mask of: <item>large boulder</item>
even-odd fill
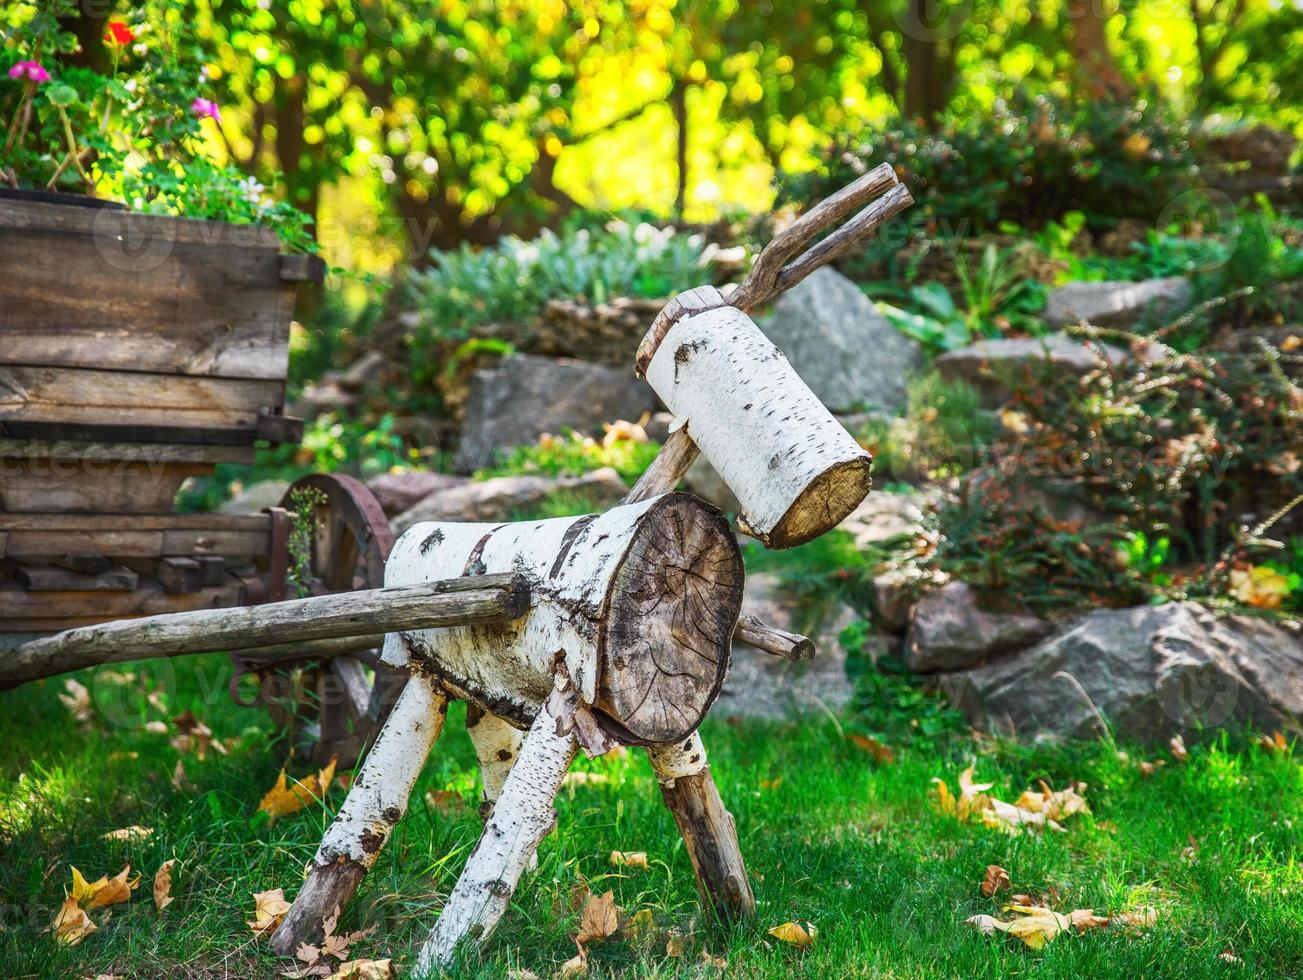
[[[1045,732],[1074,737],[1095,734],[1102,716],[1118,738],[1157,741],[1183,731],[1204,730],[1232,724],[1265,731],[1295,725],[1303,715],[1303,635],[1282,625],[1244,616],[1219,620],[1198,603],[1173,604],[1092,611],[1066,631],[1005,660],[949,677],[942,684],[976,724],[1025,733]]]
[[[368,486],[387,516],[393,517],[412,507],[431,494],[462,486],[469,482],[470,478],[422,470],[412,470],[380,474],[368,481]]]
[[[851,281],[830,267],[823,267],[778,299],[771,314],[759,321],[760,328],[785,353],[794,370],[831,411],[842,412],[866,408],[898,413],[906,405],[906,382],[925,365],[922,346],[896,329]]]
[[[977,389],[983,403],[988,406],[999,405],[1009,397],[1011,384],[1018,382],[1026,384],[1049,378],[1081,376],[1099,366],[1099,357],[1094,348],[1098,346],[1110,363],[1121,363],[1129,357],[1127,352],[1109,345],[1093,345],[1079,339],[1056,333],[1037,338],[1007,338],[983,340],[939,356],[933,363],[937,372],[947,381],[963,381]]]
[[[811,713],[823,705],[834,710],[844,707],[850,700],[853,688],[846,672],[846,655],[837,639],[841,631],[856,618],[855,611],[843,605],[826,615],[808,635],[817,645],[817,654],[810,663],[796,664],[735,641],[733,648],[732,665],[719,699],[717,711],[724,716],[779,718]],[[747,575],[742,614],[755,616],[767,623],[797,633],[796,606],[789,591],[775,575],[768,573]]]
[[[628,490],[615,469],[603,467],[580,476],[557,478],[533,475],[508,476],[479,481],[470,481],[433,492],[392,520],[394,534],[400,534],[415,523],[426,521],[495,521],[508,519],[514,512],[535,507],[559,493],[578,495],[590,501],[594,508],[605,508],[616,504]]]
[[[989,657],[1017,650],[1045,637],[1052,629],[1050,622],[1020,610],[987,610],[979,606],[977,593],[965,583],[955,581],[924,596],[912,609],[905,644],[905,664],[914,673],[926,673],[970,667]]]
[[[1193,298],[1192,286],[1184,276],[1171,276],[1134,282],[1124,281],[1083,281],[1067,283],[1049,292],[1043,316],[1054,327],[1062,327],[1084,321],[1098,327],[1125,328],[1133,326],[1145,319],[1153,319],[1189,306]]]
[[[632,376],[632,368],[623,369],[569,359],[515,354],[504,359],[496,368],[476,370],[472,376],[455,468],[464,473],[491,465],[499,450],[534,443],[543,433],[559,433],[566,428],[595,434],[603,423],[622,419],[634,421],[655,408],[656,400],[650,387]]]

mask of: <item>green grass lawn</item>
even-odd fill
[[[717,976],[701,959],[703,950],[727,960],[727,975],[742,977],[1106,977],[1303,976],[1303,769],[1294,758],[1216,739],[1192,746],[1188,763],[1132,749],[1129,763],[1104,742],[1037,748],[955,734],[898,746],[895,763],[878,766],[825,714],[789,724],[710,722],[704,732],[720,787],[736,818],[760,907],[756,922],[729,931],[705,920],[698,907],[689,863],[641,752],[578,763],[609,778],[562,792],[557,832],[543,844],[539,870],[521,883],[512,906],[482,956],[468,958],[458,975],[499,977],[518,967],[549,977],[576,951],[567,897],[581,875],[595,891],[611,888],[625,913],[651,909],[659,925],[687,936],[682,957],[668,957],[664,940],[642,950],[618,938],[591,947],[590,976]],[[286,967],[250,936],[252,893],[281,886],[291,899],[331,813],[345,797],[337,787],[321,806],[269,825],[255,810],[286,757],[263,715],[228,702],[225,657],[136,665],[134,681],[120,670],[80,676],[95,696],[91,720],[79,725],[58,698],[62,678],[0,695],[0,890],[4,903],[0,971],[4,976],[271,977]],[[478,834],[476,774],[457,705],[407,814],[343,922],[348,928],[379,927],[354,955],[393,958],[403,976]],[[928,794],[932,776],[955,780],[970,761],[1002,800],[1011,800],[1036,781],[1085,780],[1093,815],[1071,818],[1064,834],[1012,836],[940,815]],[[1039,953],[1003,936],[985,937],[962,924],[970,915],[1000,911],[978,888],[992,862],[1010,870],[1015,891],[1051,897],[1060,911],[1089,906],[1107,914],[1141,901],[1161,910],[1156,927],[1062,936]],[[91,912],[99,928],[76,947],[62,947],[46,933],[76,865],[89,879],[117,873],[126,862],[146,876],[131,902]],[[190,709],[229,744],[229,756],[184,757],[187,788],[171,785],[179,751],[145,725]],[[766,930],[793,918],[817,926],[817,941],[805,952],[776,942]],[[160,863],[175,856],[174,903],[160,915],[150,899],[150,880]],[[608,859],[612,849],[648,852],[649,870],[614,869]],[[104,834],[133,824],[154,829],[143,841],[105,840]],[[453,789],[461,801],[443,809],[426,801],[426,792]],[[1134,766],[1138,758],[1169,759],[1148,779]],[[153,706],[143,697],[150,677],[157,681]],[[1232,949],[1240,965],[1218,959]]]

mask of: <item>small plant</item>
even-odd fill
[[[659,451],[659,444],[643,439],[626,437],[623,429],[618,424],[611,427],[606,438],[600,441],[570,430],[557,435],[544,435],[535,445],[514,447],[498,465],[475,472],[476,479],[516,475],[579,476],[599,467],[613,467],[626,483],[632,485],[648,467]]]
[[[995,431],[994,413],[982,408],[977,390],[963,381],[946,381],[939,374],[929,373],[912,380],[908,385],[906,411],[902,418],[872,420],[862,425],[855,434],[874,456],[875,485],[891,482],[916,483],[955,477],[982,463]]]
[[[290,247],[315,252],[306,214],[270,199],[261,183],[234,168],[217,165],[203,153],[203,125],[221,125],[221,108],[209,97],[206,59],[184,8],[151,7],[152,20],[141,9],[124,19],[111,19],[105,37],[111,60],[106,74],[64,62],[79,49],[75,35],[63,29],[60,19],[77,14],[76,0],[19,0],[0,14],[0,126],[0,184],[13,188],[71,192],[121,201],[134,210],[269,226]]]

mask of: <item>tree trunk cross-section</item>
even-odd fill
[[[390,587],[461,574],[469,565],[488,574],[515,571],[525,579],[533,601],[529,612],[520,622],[431,630],[409,630],[389,636],[383,657],[387,664],[429,674],[458,694],[522,729],[529,726],[551,691],[560,657],[576,686],[581,703],[594,706],[599,721],[620,741],[633,744],[671,742],[694,731],[717,695],[727,669],[729,645],[742,600],[741,556],[724,516],[687,495],[664,495],[593,516],[501,525],[446,523],[415,524],[397,541],[385,574]]]
[[[649,525],[635,539],[613,583],[605,631],[605,669],[600,677],[596,705],[639,740],[662,741],[664,734],[681,728],[691,732],[702,719],[691,706],[713,704],[724,679],[732,633],[739,613],[743,582],[735,543],[715,515],[683,497],[671,499],[661,510],[662,519]]]

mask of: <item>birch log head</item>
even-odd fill
[[[682,317],[665,333],[647,365],[646,379],[736,496],[742,508],[739,527],[773,549],[800,545],[835,527],[860,504],[871,488],[871,455],[860,447],[797,375],[785,357],[745,313],[729,306]]]
[[[740,551],[723,515],[691,495],[667,494],[591,516],[505,524],[422,523],[413,526],[397,541],[387,566],[386,583],[419,582],[455,575],[512,571],[525,577],[531,587],[532,607],[525,617],[512,623],[393,633],[386,639],[384,663],[426,673],[476,704],[524,729],[552,692],[559,659],[574,682],[580,703],[590,706],[605,731],[629,745],[671,742],[695,730],[718,694],[727,670],[731,638],[740,612],[743,575]]]

